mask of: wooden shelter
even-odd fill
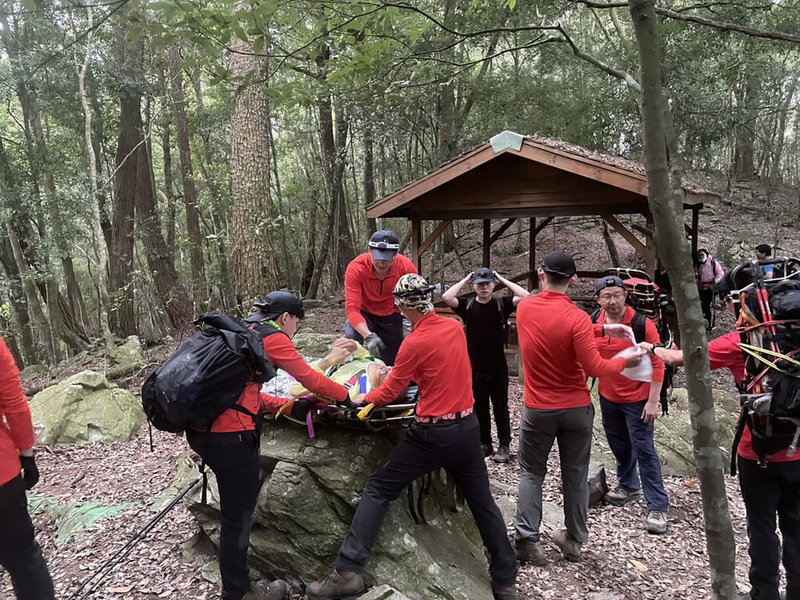
[[[483,219],[483,265],[490,266],[491,246],[518,218],[530,219],[530,249],[529,272],[513,279],[528,278],[530,289],[537,284],[535,247],[536,235],[556,216],[599,215],[630,244],[643,259],[648,272],[654,273],[657,258],[651,234],[638,236],[617,219],[616,215],[643,214],[648,224],[647,230],[652,231],[648,199],[648,184],[642,164],[617,157],[595,153],[584,148],[541,137],[528,137],[508,131],[496,135],[489,141],[366,207],[368,217],[406,217],[412,222],[411,258],[419,268],[422,255],[454,219]],[[719,196],[684,180],[684,208],[691,211],[691,220],[687,228],[695,251],[697,242],[698,213],[705,203],[714,202]],[[426,220],[439,222],[432,233],[423,240],[421,223]],[[492,219],[504,219],[503,223],[492,232]]]

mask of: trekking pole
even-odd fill
[[[152,519],[109,559],[82,583],[69,598],[69,600],[82,600],[88,597],[108,575],[113,569],[118,564],[128,555],[136,544],[144,538],[167,513],[201,481],[205,475],[205,472],[198,476],[195,480]],[[85,587],[87,589],[81,594]]]

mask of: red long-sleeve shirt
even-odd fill
[[[263,341],[266,354],[274,366],[288,372],[307,389],[315,393],[332,398],[337,401],[342,401],[348,398],[348,390],[343,386],[326,377],[308,365],[298,353],[288,336],[280,332],[264,337]],[[286,398],[275,397],[260,393],[261,384],[249,382],[237,404],[255,414],[261,410],[274,413],[287,402]],[[233,432],[254,429],[254,423],[250,416],[233,409],[228,409],[214,421],[210,432]]]
[[[21,466],[19,459],[19,451],[31,448],[34,443],[34,434],[29,407],[23,391],[18,369],[14,360],[3,339],[0,337],[0,486],[13,479],[20,474]]]
[[[378,279],[372,265],[371,253],[367,252],[358,256],[349,263],[345,275],[345,301],[346,317],[351,326],[355,327],[366,321],[360,312],[363,311],[376,316],[388,316],[396,312],[392,295],[393,290],[397,282],[404,274],[417,273],[416,268],[410,259],[401,254],[397,254],[387,275],[383,280]]]
[[[617,374],[623,370],[626,361],[622,358],[607,360],[602,359],[596,347],[594,329],[588,314],[576,307],[567,295],[543,289],[539,294],[522,299],[517,308],[517,325],[520,348],[522,354],[525,384],[524,401],[526,406],[536,409],[563,409],[587,406],[591,401],[586,383],[587,375],[597,377]]]
[[[417,383],[420,393],[416,411],[417,415],[436,417],[465,410],[473,406],[472,383],[472,374],[463,327],[457,320],[437,315],[432,311],[420,319],[413,327],[411,332],[402,342],[393,368],[389,376],[383,384],[366,395],[365,402],[380,405],[388,404],[400,395],[412,380]]]
[[[649,399],[650,391],[650,383],[632,380],[620,374],[614,374],[598,378],[598,391],[604,398],[617,403],[631,403]],[[601,357],[605,359],[611,358],[619,352],[634,345],[630,340],[606,337],[595,338],[595,342]],[[660,343],[660,339],[654,323],[649,319],[645,319],[645,341],[652,344]],[[663,381],[664,375],[664,362],[656,357],[651,359],[653,371],[652,380],[659,383]],[[630,326],[636,311],[628,306],[620,322],[626,325]],[[602,324],[606,323],[606,311],[602,309],[597,319],[597,323]]]

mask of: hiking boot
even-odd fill
[[[544,566],[548,562],[543,552],[539,541],[528,538],[523,539],[517,539],[515,542],[515,548],[517,559],[522,562],[531,564],[537,566]]]
[[[607,492],[604,498],[607,503],[616,506],[624,506],[637,500],[641,494],[641,490],[629,490],[621,486],[617,486],[614,490]]]
[[[286,582],[282,580],[277,580],[270,582],[264,581],[260,581],[252,585],[251,590],[246,593],[242,600],[289,600],[291,596],[291,586]]]
[[[307,595],[310,600],[349,600],[361,594],[365,589],[363,578],[359,573],[335,569],[324,579],[320,581],[311,583],[307,589]]]
[[[581,544],[568,534],[567,530],[559,530],[553,534],[552,539],[560,548],[565,559],[571,562],[579,562],[581,559]]]
[[[481,446],[483,451],[484,457],[489,457],[493,455],[494,453],[492,444],[489,444],[481,443]]]
[[[514,583],[506,584],[502,584],[492,581],[491,586],[494,600],[517,600],[517,591]]]
[[[648,533],[657,534],[664,534],[667,530],[667,517],[664,511],[649,511],[646,520],[646,529]]]
[[[502,444],[492,458],[495,463],[509,463],[510,454],[509,447]]]

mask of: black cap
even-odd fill
[[[257,302],[253,305],[260,310],[246,319],[249,322],[258,322],[264,319],[269,319],[277,317],[286,312],[301,319],[305,317],[302,301],[298,297],[291,293],[286,291],[273,291],[266,296],[263,302]]]
[[[624,289],[624,284],[621,278],[617,276],[605,276],[596,280],[595,289],[595,295],[598,295],[603,289],[611,287],[618,287]]]
[[[769,256],[771,255],[772,249],[770,245],[766,244],[760,244],[755,247],[755,251],[766,255]]]
[[[473,275],[472,282],[473,284],[491,282],[495,282],[495,277],[494,272],[489,268],[483,267],[476,270]]]
[[[576,268],[575,263],[571,255],[563,251],[553,251],[546,256],[541,264],[542,269],[546,272],[567,277],[573,276],[576,272]]]
[[[371,237],[368,245],[373,259],[378,260],[394,261],[395,257],[399,250],[399,241],[398,237],[394,232],[387,230],[381,230],[374,233]]]

